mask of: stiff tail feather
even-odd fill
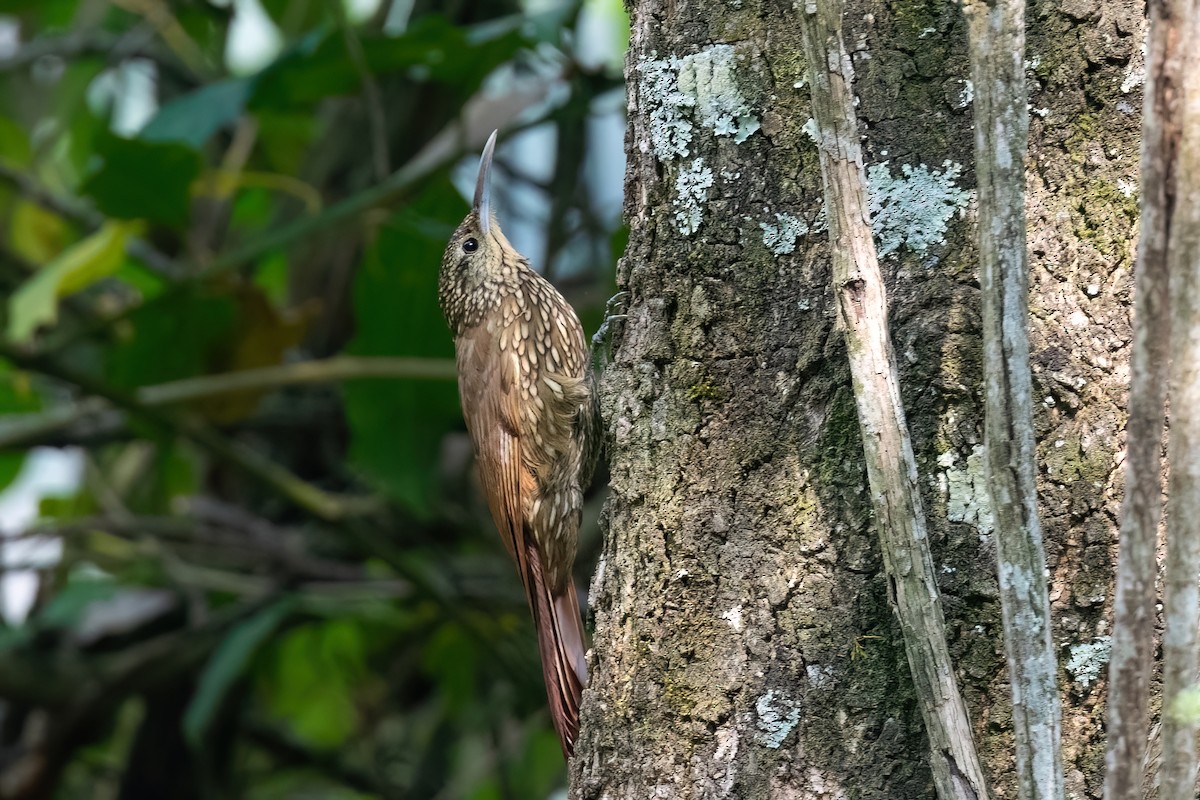
[[[571,757],[579,728],[582,691],[587,682],[585,637],[582,618],[575,590],[570,583],[559,593],[553,593],[543,579],[539,560],[535,557],[530,559],[531,584],[529,597],[538,637],[539,650],[551,716],[566,759]]]

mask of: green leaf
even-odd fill
[[[530,43],[520,32],[521,18],[516,16],[466,28],[455,25],[441,15],[424,15],[415,20],[400,37],[363,37],[361,43],[366,64],[372,74],[381,75],[406,71],[411,78],[432,80],[453,87],[460,98],[473,93],[487,75]],[[251,108],[285,108],[313,103],[326,97],[357,92],[361,85],[361,77],[348,53],[345,38],[340,31],[331,29],[319,34],[312,34],[262,72],[254,89]]]
[[[437,279],[442,252],[452,228],[467,212],[467,205],[446,181],[431,188],[406,210],[381,227],[354,279],[353,298],[357,334],[347,348],[352,354],[454,358],[452,339],[437,303]],[[460,414],[455,383],[408,380],[351,381],[344,385],[345,406],[351,433],[350,462],[395,499],[408,505],[416,513],[429,513],[437,474],[436,465],[443,436],[459,425]]]
[[[34,413],[42,408],[41,398],[33,389],[31,381],[26,373],[11,370],[6,363],[0,361],[0,420],[11,415]],[[27,452],[0,452],[0,489],[4,489],[19,475],[27,457]]]
[[[271,712],[285,721],[296,736],[312,746],[327,749],[343,744],[353,733],[358,724],[359,716],[354,697],[354,689],[367,675],[365,661],[367,645],[361,626],[354,621],[345,619],[300,626],[289,632],[276,649],[269,672],[263,674],[260,686]]]
[[[236,625],[216,648],[202,672],[196,691],[184,715],[183,726],[185,738],[194,747],[200,747],[206,733],[226,694],[243,674],[252,658],[292,612],[291,598],[283,598]]]
[[[117,583],[107,580],[84,579],[70,582],[53,596],[43,609],[37,614],[37,626],[57,630],[73,627],[83,616],[87,609],[92,603],[109,599],[115,595],[119,587]]]
[[[8,452],[4,453],[0,453],[0,491],[8,487],[19,475],[24,466],[27,454],[23,452]]]
[[[124,389],[181,379],[205,372],[217,354],[227,343],[236,322],[236,305],[229,297],[213,294],[211,289],[198,287],[136,310],[128,319],[124,339],[105,354],[105,377],[110,383]]]
[[[5,624],[0,624],[0,651],[9,650],[14,650],[23,647],[33,640],[35,632],[28,625],[22,625],[14,627],[10,627]]]
[[[20,125],[6,117],[0,117],[0,153],[9,164],[22,167],[28,164],[31,157],[31,149],[28,136]]]
[[[23,21],[29,28],[43,34],[59,29],[65,29],[70,27],[79,5],[78,0],[7,0],[0,6],[6,14],[20,14],[24,17]]]
[[[460,712],[466,710],[475,698],[477,682],[477,666],[482,663],[475,638],[462,630],[459,626],[447,623],[434,633],[424,647],[423,664],[425,672],[437,682],[449,710]]]
[[[106,132],[99,136],[95,146],[98,159],[85,181],[81,190],[94,199],[98,207],[107,215],[127,219],[145,219],[182,229],[187,223],[190,206],[190,188],[200,171],[201,161],[197,151],[176,142],[158,142],[123,138]]]
[[[15,341],[27,341],[40,325],[53,323],[57,317],[58,299],[86,287],[94,282],[115,272],[124,260],[125,247],[132,230],[131,224],[109,221],[94,233],[66,250],[17,289],[9,301],[8,337]]]
[[[248,78],[236,78],[209,84],[174,100],[162,107],[138,135],[141,140],[151,142],[172,142],[181,143],[197,149],[204,145],[213,133],[238,119],[243,112],[253,84]]]
[[[277,26],[281,28],[285,33],[291,34],[297,31],[309,30],[329,20],[329,11],[327,3],[298,3],[293,0],[260,0],[263,9]]]
[[[550,797],[555,787],[563,783],[565,776],[565,768],[557,735],[548,727],[530,729],[519,763],[512,772],[514,784],[514,795],[521,797]]]

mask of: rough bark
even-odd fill
[[[831,798],[928,800],[933,794],[926,739],[878,549],[846,354],[838,332],[817,151],[805,128],[812,112],[797,10],[789,2],[640,0],[631,5],[627,207],[631,239],[617,281],[631,292],[627,320],[614,331],[614,359],[601,390],[612,472],[606,541],[592,589],[596,636],[571,789],[574,798]],[[1030,11],[1031,120],[1027,210],[1031,256],[1031,344],[1042,505],[1056,642],[1063,665],[1066,790],[1081,798],[1099,798],[1103,773],[1103,639],[1111,596],[1129,339],[1128,309],[1136,203],[1141,5],[1114,0],[1036,1]],[[989,505],[981,463],[982,351],[971,210],[968,206],[933,229],[920,217],[905,229],[928,235],[882,256],[895,345],[953,656],[995,798],[1014,798],[1012,714],[1003,659]],[[944,181],[970,190],[973,144],[965,20],[950,2],[850,0],[845,17],[869,179],[881,169],[908,187],[905,165],[927,177],[948,161],[966,166]],[[725,83],[717,63],[733,64],[732,79],[757,130],[696,101],[696,84]]]
[[[833,289],[837,299],[839,327],[844,331],[875,519],[892,601],[904,639],[905,651],[929,741],[929,761],[937,794],[943,800],[980,800],[989,796],[946,642],[946,631],[912,446],[901,398],[895,355],[888,328],[888,304],[869,217],[868,194],[853,100],[853,69],[842,38],[842,3],[838,0],[813,0],[800,15],[809,75],[831,248]]]
[[[1061,750],[1061,711],[1046,578],[1046,560],[1038,507],[1036,458],[1028,332],[1028,274],[1025,214],[1025,161],[1029,121],[1025,71],[1025,0],[969,0],[963,4],[968,24],[974,97],[975,161],[979,218],[977,228],[982,302],[986,472],[994,524],[1005,652],[1012,692],[1018,795],[1025,800],[1056,800],[1063,797]]]
[[[1176,202],[1175,181],[1181,126],[1176,108],[1180,88],[1182,56],[1173,9],[1182,3],[1155,0],[1149,4],[1150,20],[1147,41],[1147,88],[1143,104],[1141,171],[1141,226],[1136,266],[1133,344],[1130,359],[1129,418],[1127,426],[1126,495],[1122,509],[1107,713],[1105,800],[1140,800],[1143,792],[1149,724],[1152,661],[1154,645],[1158,531],[1162,513],[1161,446],[1165,416],[1171,324],[1168,291],[1167,247]]]
[[[1175,4],[1177,30],[1182,51],[1182,85],[1177,112],[1182,131],[1178,154],[1175,190],[1177,203],[1171,223],[1168,251],[1171,328],[1169,467],[1169,511],[1164,595],[1165,621],[1163,640],[1163,750],[1159,800],[1188,800],[1196,797],[1197,764],[1195,711],[1185,712],[1178,703],[1185,692],[1196,692],[1198,662],[1197,631],[1200,626],[1200,534],[1196,531],[1200,513],[1200,73],[1196,45],[1200,32],[1200,2],[1192,0]]]

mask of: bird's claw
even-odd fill
[[[613,313],[617,310],[627,307],[630,295],[629,291],[620,291],[606,302],[605,317],[599,328],[592,338],[592,353],[593,365],[600,369],[611,360],[611,326],[614,321],[627,319],[628,315],[624,313]]]

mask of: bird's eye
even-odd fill
[[[478,248],[478,241],[474,238],[467,238],[462,244],[463,251],[467,253],[474,253]]]

